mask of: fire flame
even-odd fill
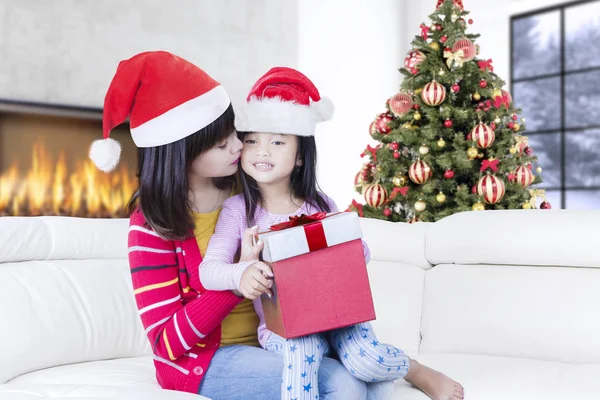
[[[124,167],[107,175],[97,169],[91,160],[80,161],[73,172],[69,174],[64,152],[60,153],[56,163],[49,155],[42,141],[33,143],[31,168],[22,176],[15,161],[0,177],[0,215],[25,216],[54,215],[84,217],[105,217],[118,218],[127,216],[126,206],[136,187],[136,176]]]

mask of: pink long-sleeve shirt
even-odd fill
[[[233,263],[235,255],[240,247],[243,234],[247,226],[245,206],[243,194],[231,197],[225,201],[214,233],[211,238],[200,268],[200,279],[205,289],[220,291],[239,289],[242,275],[246,269],[256,261]],[[317,207],[305,202],[294,214],[272,214],[258,206],[255,216],[255,222],[260,232],[269,230],[272,225],[289,220],[289,217],[304,214],[310,215],[322,211]],[[260,321],[258,332],[259,343],[264,347],[271,333],[266,327],[260,297],[254,301],[254,306]],[[329,207],[331,212],[339,211],[335,203],[326,196],[322,195]],[[363,240],[364,259],[368,262],[370,255],[368,247]]]

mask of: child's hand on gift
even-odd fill
[[[240,262],[251,261],[258,261],[260,252],[262,251],[264,244],[260,239],[255,244],[254,240],[254,236],[258,230],[258,226],[245,229],[242,239],[241,247]]]
[[[241,278],[239,291],[240,291],[242,295],[248,299],[253,300],[259,297],[265,292],[270,298],[273,296],[271,289],[273,282],[272,280],[273,276],[272,268],[263,262],[257,261],[257,262],[248,267],[244,272]]]

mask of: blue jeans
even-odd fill
[[[274,352],[255,347],[234,345],[221,348],[217,351],[206,374],[198,393],[214,400],[280,400],[283,363],[283,356]],[[340,362],[327,356],[322,361],[319,371],[319,400],[385,400],[390,398],[393,384],[389,382],[366,384],[351,375]]]

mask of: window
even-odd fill
[[[516,106],[523,109],[523,115],[526,119],[529,143],[535,152],[543,169],[544,182],[540,187],[546,189],[548,201],[556,208],[581,209],[600,209],[600,0],[575,2],[511,17],[511,90]]]

